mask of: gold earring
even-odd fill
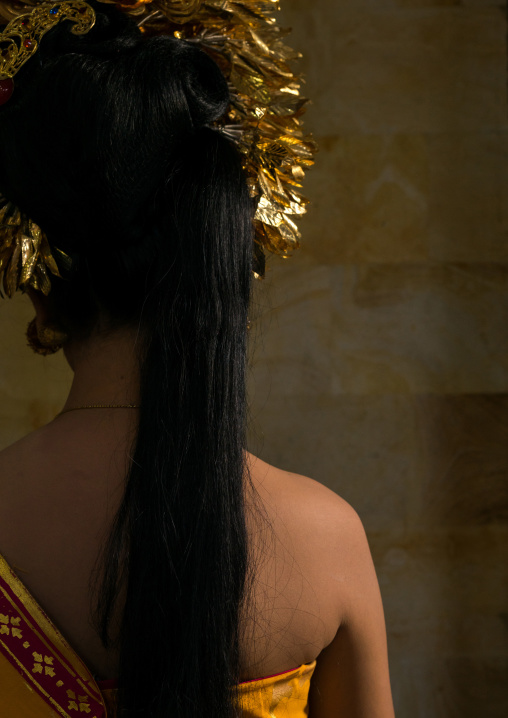
[[[27,327],[26,334],[28,344],[36,354],[45,356],[55,353],[59,350],[68,339],[68,335],[63,331],[59,329],[54,325],[48,324],[44,325],[38,330],[35,316],[29,323]]]

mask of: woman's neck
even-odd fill
[[[65,345],[64,352],[67,360],[74,373],[73,382],[63,410],[91,404],[134,404],[138,405],[140,397],[138,351],[140,339],[135,330],[123,329],[103,335],[96,334],[84,341],[75,341]]]

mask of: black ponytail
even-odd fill
[[[245,341],[250,275],[250,229],[242,218],[249,213],[250,200],[245,194],[243,212],[238,212],[238,188],[243,179],[234,150],[214,131],[204,129],[195,134],[191,151],[167,189],[171,211],[167,232],[176,242],[168,257],[160,257],[162,270],[151,284],[144,303],[141,322],[146,338],[141,384],[141,406],[138,438],[121,513],[109,546],[110,556],[120,555],[126,532],[129,537],[128,584],[122,631],[120,702],[139,716],[153,696],[152,716],[168,715],[168,705],[175,716],[227,716],[230,687],[238,681],[238,608],[241,600],[247,559],[243,502],[245,387]],[[108,586],[107,612],[112,606],[112,574]],[[133,656],[144,656],[142,661],[133,660]]]
[[[248,558],[244,498],[248,474],[245,462],[245,380],[246,334],[252,263],[253,207],[238,152],[220,132],[206,126],[222,115],[228,106],[227,84],[215,64],[193,45],[168,37],[143,38],[131,20],[111,6],[96,3],[97,25],[87,36],[73,37],[61,23],[42,42],[38,62],[29,61],[16,78],[15,94],[0,113],[0,190],[44,229],[50,242],[73,256],[74,269],[51,289],[55,316],[72,337],[87,336],[99,315],[108,317],[111,327],[126,325],[138,328],[141,400],[139,422],[123,499],[98,564],[95,620],[105,647],[113,646],[112,615],[121,600],[119,715],[128,718],[229,718],[234,714],[235,686],[239,679],[239,614],[246,598]],[[26,161],[32,162],[33,171],[26,173]]]

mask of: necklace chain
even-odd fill
[[[56,415],[59,416],[70,411],[82,409],[109,408],[107,409],[116,408],[140,408],[138,405],[132,404],[115,405],[107,404],[108,405],[100,404],[92,404],[90,405],[85,405],[77,407],[74,407],[63,410]]]

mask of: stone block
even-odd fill
[[[255,401],[252,407],[250,426],[249,449],[256,455],[280,468],[309,476],[328,486],[353,505],[370,531],[405,525],[409,497],[418,469],[413,462],[415,451],[414,412],[408,397],[372,396],[344,396],[332,397],[322,395],[313,397],[296,396],[267,401]]]
[[[332,353],[334,365],[333,392],[337,393],[505,393],[508,389],[508,266],[491,264],[457,264],[446,265],[372,265],[335,267],[332,274],[333,296]]]
[[[508,394],[490,395],[467,394],[462,396],[420,396],[414,398],[416,414],[416,426],[418,445],[416,461],[419,474],[419,495],[414,497],[413,521],[441,527],[508,524]]]
[[[330,271],[328,267],[313,264],[305,257],[296,253],[292,259],[285,261],[272,256],[265,280],[257,286],[251,312],[252,326],[250,332],[251,358],[255,371],[249,375],[251,395],[265,396],[269,394],[275,396],[298,394],[310,395],[326,393],[331,390],[332,362],[330,351],[331,330]]]
[[[307,127],[321,137],[352,133],[378,133],[469,132],[506,129],[508,125],[506,70],[505,14],[503,7],[486,5],[470,7],[380,7],[378,3],[363,7],[356,4],[313,3],[296,0],[285,10],[284,21],[294,28],[290,43],[305,54],[301,66],[308,80],[304,90],[313,103],[308,112]]]

